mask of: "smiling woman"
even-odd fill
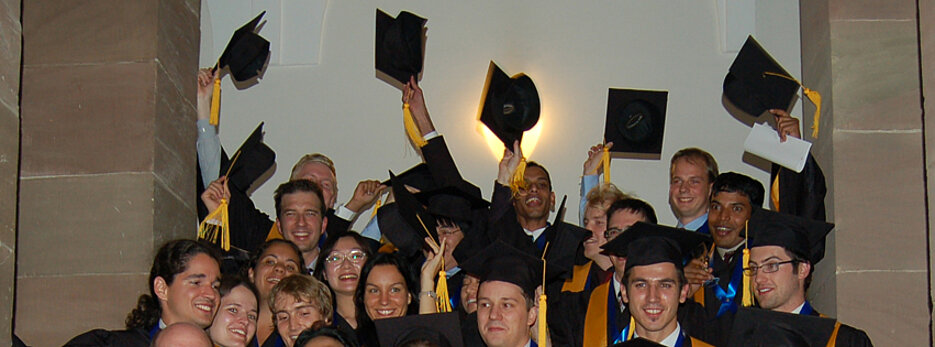
[[[226,347],[237,347],[246,346],[253,338],[256,331],[258,314],[258,294],[256,288],[253,284],[238,276],[231,276],[223,278],[219,290],[221,297],[220,306],[212,324],[208,330],[208,334],[215,346]]]
[[[304,264],[301,252],[296,245],[289,241],[281,239],[273,239],[261,245],[251,260],[248,272],[248,278],[256,285],[259,295],[258,307],[259,313],[257,323],[256,341],[262,346],[267,339],[280,337],[272,335],[275,329],[273,323],[273,315],[269,307],[269,296],[273,287],[286,277],[298,273]]]
[[[369,259],[362,269],[359,282],[355,293],[355,303],[357,307],[358,335],[363,345],[377,345],[373,320],[397,317],[401,317],[416,311],[412,293],[418,293],[419,287],[415,275],[406,262],[397,254],[388,254],[380,253]]]

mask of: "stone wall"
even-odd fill
[[[195,151],[194,102],[198,52],[200,2],[196,0],[75,1],[33,0],[23,4],[22,161],[20,175],[20,211],[16,311],[16,333],[31,346],[60,345],[76,334],[97,327],[119,329],[140,294],[148,291],[146,282],[154,250],[168,239],[195,236],[197,219],[194,207]],[[55,317],[55,324],[49,324],[49,317]]]
[[[22,41],[20,15],[20,0],[0,0],[0,330],[0,345],[6,346],[11,345],[14,307],[14,284],[16,265],[16,245],[17,205],[20,123],[19,93],[20,89],[20,66]]]

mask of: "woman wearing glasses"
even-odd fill
[[[362,266],[372,255],[368,241],[358,234],[353,232],[348,232],[329,237],[322,247],[317,264],[323,264],[315,269],[314,277],[327,284],[332,292],[334,312],[332,321],[334,326],[347,334],[353,334],[358,326],[357,309],[353,299],[359,279]]]

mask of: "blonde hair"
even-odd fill
[[[322,317],[326,322],[330,323],[333,313],[332,298],[329,288],[322,282],[310,276],[302,274],[296,274],[283,278],[280,282],[274,286],[269,295],[269,299],[268,304],[271,311],[276,312],[275,304],[278,298],[284,295],[290,295],[298,301],[307,302],[319,310]]]
[[[311,154],[307,154],[300,158],[294,166],[293,166],[290,178],[292,180],[297,179],[295,177],[298,173],[306,164],[315,163],[319,163],[324,165],[328,167],[334,176],[336,177],[336,173],[334,164],[332,160],[324,154],[318,153]]]
[[[630,197],[617,188],[613,183],[605,182],[594,187],[586,194],[586,207],[599,208],[605,210],[614,202]]]

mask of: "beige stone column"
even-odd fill
[[[814,151],[825,171],[830,187],[827,205],[836,227],[828,241],[826,260],[819,264],[811,294],[819,310],[867,331],[876,346],[920,346],[930,344],[929,244],[925,170],[933,151],[924,152],[922,99],[924,82],[920,76],[919,37],[917,27],[917,2],[909,0],[868,1],[828,0],[802,0],[801,15],[803,80],[822,92],[825,97],[821,136],[816,142]],[[806,107],[806,126],[810,125],[811,108]]]
[[[0,5],[0,330],[0,345],[5,346],[11,345],[13,320],[16,258],[16,244],[18,169],[19,162],[20,110],[19,106],[21,43],[20,0],[1,0]]]
[[[195,152],[194,101],[198,55],[200,2],[196,0],[145,0],[123,1],[85,0],[25,0],[23,10],[22,156],[19,202],[19,236],[16,311],[16,333],[30,345],[43,346],[60,345],[78,333],[99,327],[118,330],[140,294],[148,292],[147,279],[154,250],[168,239],[195,236],[197,219],[194,207]]]

